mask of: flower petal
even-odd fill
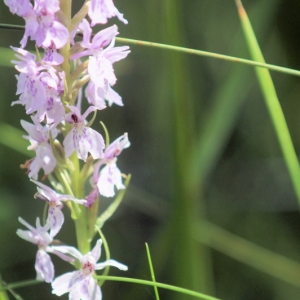
[[[78,271],[73,271],[75,272],[70,272],[62,275],[56,278],[52,283],[52,293],[58,295],[56,296],[60,296],[70,291],[70,284],[72,277],[76,274],[74,273],[78,273]]]
[[[56,207],[50,207],[48,211],[48,217],[46,223],[50,225],[51,230],[50,231],[50,236],[53,237],[59,232],[64,222],[64,216],[60,208]]]
[[[67,246],[52,246],[52,250],[53,249],[66,254],[70,254],[72,256],[76,258],[80,261],[81,261],[83,256],[75,247]]]
[[[93,257],[94,257],[96,262],[98,261],[101,255],[101,249],[102,243],[102,239],[99,239],[94,247],[91,252]]]
[[[113,266],[119,268],[120,270],[127,271],[128,269],[129,268],[125,265],[114,260],[110,259],[111,260],[108,260],[104,262],[96,264],[95,269],[96,270],[100,270],[108,266]]]
[[[54,267],[50,257],[44,250],[41,249],[37,251],[35,266],[35,267],[37,274],[37,278],[35,279],[39,280],[44,281],[49,283],[52,282],[54,275]]]

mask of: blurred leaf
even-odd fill
[[[244,263],[273,277],[277,278],[295,286],[300,287],[300,263],[273,252],[235,235],[209,222],[203,220],[194,224],[194,236],[199,242],[204,243],[210,247],[233,258],[234,259]]]
[[[12,59],[15,59],[14,52],[14,51],[9,48],[0,47],[0,66],[10,67],[14,67],[14,66],[11,62]]]
[[[33,152],[27,150],[28,145],[28,141],[27,141],[21,137],[24,133],[24,132],[9,125],[4,123],[0,123],[0,143],[14,150],[27,156],[33,156]]]
[[[1,290],[1,288],[5,287],[2,281],[2,278],[0,274],[0,300],[9,300],[9,298],[5,290]]]
[[[187,56],[181,53],[174,52],[165,53],[165,69],[164,84],[170,91],[168,97],[170,107],[172,132],[171,130],[173,177],[172,175],[173,187],[172,194],[173,206],[170,224],[171,228],[171,236],[176,236],[176,247],[173,248],[171,260],[176,261],[176,264],[171,264],[171,275],[175,284],[197,291],[212,294],[214,289],[214,283],[212,275],[212,268],[209,257],[210,256],[209,249],[200,247],[191,236],[191,227],[192,221],[202,216],[202,199],[198,190],[191,191],[187,189],[186,183],[189,170],[186,169],[186,159],[195,141],[196,121],[195,107],[197,98],[192,85],[192,79]],[[186,34],[181,25],[183,18],[183,10],[184,4],[179,1],[165,0],[162,4],[162,38],[166,43],[174,45],[185,45]],[[174,295],[174,299],[178,299],[181,295]],[[201,268],[197,267],[201,264]]]

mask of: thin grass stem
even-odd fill
[[[156,282],[155,275],[154,273],[152,261],[150,253],[149,247],[147,243],[145,243],[147,255],[150,271],[152,281],[155,282]],[[160,300],[158,291],[157,286],[154,286],[154,289],[156,300]]]
[[[149,47],[160,48],[166,50],[171,50],[184,53],[191,54],[208,57],[239,63],[245,64],[247,65],[259,67],[266,68],[270,70],[284,73],[297,76],[300,76],[300,71],[294,69],[268,64],[231,56],[200,50],[171,45],[140,40],[118,37],[117,36],[116,41],[123,43]],[[5,29],[24,30],[24,26],[0,23],[0,29]]]
[[[105,280],[116,281],[132,283],[146,285],[151,286],[155,286],[161,288],[188,295],[201,299],[208,300],[219,300],[221,299],[217,298],[187,289],[176,286],[174,286],[167,284],[162,283],[143,280],[132,278],[123,277],[111,276],[96,276],[95,278],[99,280]]]

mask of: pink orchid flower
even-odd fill
[[[59,232],[64,222],[64,216],[61,210],[63,205],[63,201],[72,201],[79,204],[86,204],[87,201],[84,199],[78,199],[70,195],[60,194],[55,191],[49,187],[37,181],[32,180],[37,186],[37,192],[35,196],[43,200],[48,201],[49,205],[47,221],[46,222],[50,227],[50,234],[54,236]]]
[[[100,194],[106,197],[113,197],[115,194],[115,186],[118,190],[126,188],[125,187],[122,182],[122,175],[119,169],[116,164],[117,158],[125,148],[129,148],[130,144],[127,133],[123,135],[110,144],[105,150],[103,159],[101,159],[99,163],[95,166],[93,178],[94,183],[96,184],[99,190]],[[99,171],[99,170],[105,163],[105,166]]]
[[[73,247],[63,246],[54,246],[53,248],[58,251],[61,251],[62,253],[71,255],[79,261],[82,267],[77,271],[70,272],[62,275],[58,277],[52,282],[53,294],[60,296],[64,294],[69,292],[69,299],[78,300],[88,300],[93,299],[102,300],[102,294],[100,288],[97,283],[93,277],[95,270],[99,270],[103,269],[108,266],[113,266],[125,271],[128,270],[128,267],[116,261],[111,259],[101,263],[97,263],[101,255],[101,249],[102,241],[103,240],[99,239],[96,244],[92,251],[86,254],[87,255],[82,255],[77,249]]]
[[[105,146],[104,140],[101,134],[91,128],[86,126],[85,119],[89,114],[97,109],[96,107],[89,107],[86,112],[82,115],[77,107],[73,106],[68,106],[71,112],[68,113],[65,117],[65,121],[73,125],[73,127],[64,139],[63,143],[65,150],[66,157],[70,157],[75,150],[79,159],[86,161],[89,151],[94,159],[98,159],[103,157],[103,150]]]
[[[44,226],[41,226],[39,218],[36,219],[36,229],[28,223],[26,221],[19,217],[19,222],[25,226],[30,230],[24,230],[18,229],[16,233],[20,237],[38,246],[38,250],[36,256],[35,267],[37,274],[36,279],[41,281],[52,282],[54,275],[54,267],[51,259],[48,253],[53,253],[61,258],[66,261],[72,262],[75,260],[54,249],[50,245],[53,241],[53,237],[56,235],[52,232],[48,233],[49,227],[49,223]]]
[[[127,20],[123,18],[123,14],[120,13],[114,5],[112,0],[91,0],[91,3],[89,7],[89,10],[88,14],[92,21],[91,25],[93,26],[97,24],[103,24],[107,23],[107,19],[112,17],[117,16],[119,20],[126,24],[129,22]]]

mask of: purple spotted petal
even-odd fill
[[[50,225],[51,230],[50,231],[50,236],[53,237],[59,232],[64,222],[64,216],[60,208],[56,207],[50,207],[48,211],[48,215],[46,223]]]
[[[50,257],[43,249],[37,251],[35,266],[36,272],[37,272],[37,276],[36,279],[39,280],[44,281],[49,283],[52,282],[52,281],[54,277],[54,267]]]
[[[75,272],[70,272],[62,275],[56,278],[52,283],[52,293],[58,295],[56,296],[60,296],[70,291],[70,283],[71,279],[74,275],[74,273],[78,273],[78,271],[73,271]]]

